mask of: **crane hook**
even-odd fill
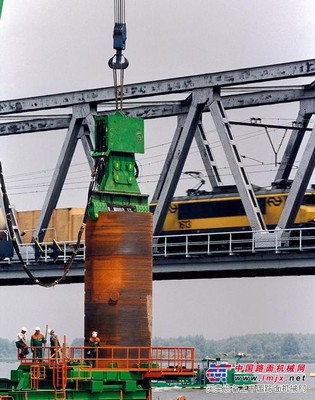
[[[121,51],[118,50],[115,55],[111,58],[109,59],[108,64],[111,69],[125,69],[129,66],[129,62],[127,58],[123,55]]]

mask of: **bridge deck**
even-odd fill
[[[311,230],[300,229],[296,229],[293,236],[282,242],[275,237],[273,242],[269,240],[263,246],[261,241],[256,245],[254,232],[241,232],[246,240],[241,238],[236,232],[227,233],[228,240],[213,240],[213,235],[190,235],[153,237],[153,253],[154,257],[153,280],[196,279],[226,277],[272,276],[299,275],[315,275],[315,230],[313,235]],[[42,243],[43,251],[35,263],[35,244],[28,244],[21,246],[22,254],[28,269],[39,279],[49,282],[61,276],[72,248],[73,242],[60,243],[61,251],[56,258],[51,243]],[[20,261],[14,256],[5,258],[0,261],[0,286],[32,284],[25,272]],[[85,248],[82,242],[81,250],[76,257],[65,282],[69,283],[84,282],[84,252]]]

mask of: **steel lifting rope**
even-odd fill
[[[115,105],[116,111],[120,111],[123,112],[123,97],[124,77],[124,69],[121,68],[120,71],[120,84],[118,84],[117,73],[117,69],[113,69],[114,92],[115,94]],[[118,86],[120,86],[120,95],[119,97],[118,90]]]
[[[114,22],[121,23],[125,23],[125,0],[114,0]]]
[[[93,192],[96,178],[99,174],[99,170],[102,166],[101,160],[95,164],[94,172],[93,171],[89,187],[88,194],[88,199],[87,204],[83,218],[82,223],[77,236],[77,240],[73,250],[66,263],[64,269],[62,276],[55,280],[49,283],[44,282],[35,277],[28,267],[26,262],[24,261],[18,244],[16,238],[14,231],[13,226],[11,219],[10,208],[10,204],[6,190],[5,182],[4,180],[2,166],[0,161],[0,183],[3,201],[4,209],[4,216],[6,220],[10,238],[12,242],[14,249],[18,258],[21,263],[24,270],[31,280],[32,283],[48,288],[53,287],[65,280],[67,275],[72,267],[75,256],[78,254],[81,241],[84,230],[86,225],[86,221],[88,216],[88,209]]]
[[[124,70],[128,67],[129,63],[122,53],[125,49],[127,36],[127,32],[125,20],[125,0],[114,0],[114,23],[113,42],[113,46],[116,51],[116,53],[108,62],[109,67],[113,70],[114,92],[115,95],[116,111],[120,110],[122,113],[123,109],[123,98],[124,76]],[[120,83],[118,84],[117,70],[121,71],[120,72]],[[118,86],[120,89],[118,94]]]

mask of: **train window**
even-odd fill
[[[302,204],[315,204],[315,195],[309,194],[310,195],[306,195],[304,196]]]
[[[233,200],[215,201],[201,202],[199,201],[179,204],[178,217],[179,220],[191,219],[216,218],[234,216],[240,216],[245,215],[245,211],[242,203],[240,199]],[[263,198],[257,199],[258,203],[262,213],[265,213],[265,199]]]

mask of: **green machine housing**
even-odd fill
[[[96,177],[97,189],[93,194],[90,201],[89,210],[89,217],[93,220],[97,219],[100,211],[124,211],[149,212],[148,200],[148,196],[141,194],[136,178],[136,170],[135,153],[144,154],[144,122],[142,118],[129,117],[117,111],[114,115],[99,116],[95,116],[95,149],[92,155],[96,159],[96,163],[100,166]]]

